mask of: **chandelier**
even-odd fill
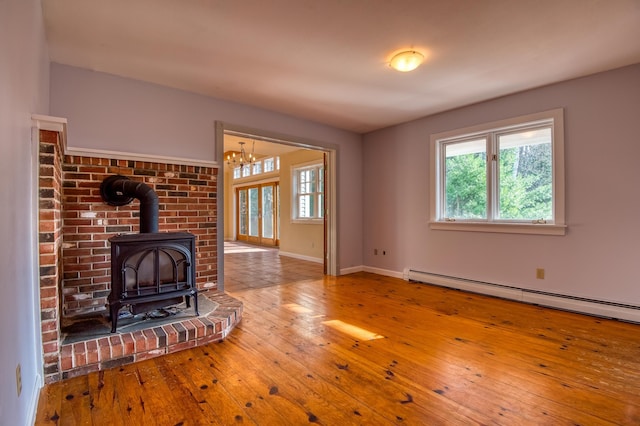
[[[234,152],[227,154],[227,165],[234,167],[239,166],[241,170],[246,165],[251,165],[255,160],[254,152],[255,144],[254,140],[252,147],[251,153],[247,154],[244,148],[245,142],[238,142],[240,146],[240,152]]]

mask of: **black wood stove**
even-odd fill
[[[140,199],[140,234],[123,234],[110,238],[111,248],[111,292],[108,298],[110,319],[112,324],[111,333],[116,331],[119,310],[124,306],[128,306],[132,314],[146,312],[181,303],[184,298],[187,307],[190,308],[190,298],[194,299],[194,312],[198,316],[197,290],[195,280],[195,235],[186,232],[158,233],[158,200],[154,190],[142,182],[134,182],[123,176],[110,176],[101,183],[101,196],[110,205],[119,206],[129,204],[135,198]]]

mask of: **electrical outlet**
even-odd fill
[[[373,252],[374,255],[378,255],[378,249],[374,249]]]
[[[536,279],[545,279],[545,272],[544,268],[537,268],[536,271]]]
[[[16,368],[16,380],[17,392],[18,398],[21,394],[22,388],[22,386],[21,367],[19,363]]]
[[[386,250],[383,250],[382,253],[382,255],[386,255]]]

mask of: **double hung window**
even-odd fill
[[[294,202],[293,203],[293,219],[300,221],[310,221],[324,218],[324,168],[322,163],[301,166],[292,168]]]

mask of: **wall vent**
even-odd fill
[[[636,323],[640,323],[640,306],[629,305],[565,295],[526,289],[444,275],[409,269],[405,269],[404,276],[405,280],[430,284],[513,300],[522,302],[608,318],[612,318]]]

